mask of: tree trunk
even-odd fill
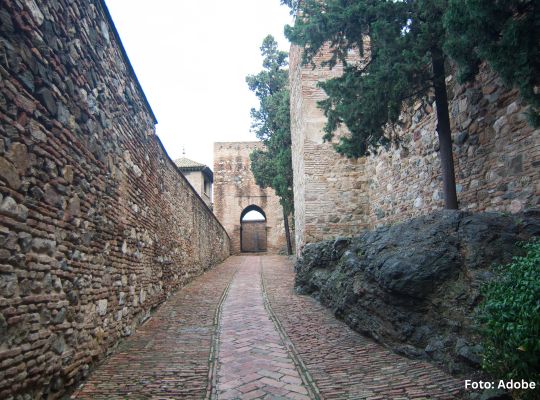
[[[284,223],[287,246],[287,249],[288,255],[292,255],[292,245],[291,241],[289,225],[288,216],[286,213],[285,209],[283,206],[283,211]]]
[[[454,166],[451,134],[447,92],[445,80],[446,74],[445,75],[444,57],[442,52],[438,47],[432,50],[432,59],[434,76],[433,81],[435,92],[435,98],[437,114],[437,129],[439,140],[440,155],[443,183],[443,191],[445,206],[446,209],[458,209],[456,190]]]

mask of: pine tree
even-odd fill
[[[265,150],[256,150],[250,155],[252,171],[258,185],[264,188],[272,186],[280,200],[283,212],[288,253],[292,255],[292,247],[288,220],[294,209],[293,198],[293,179],[291,155],[290,114],[290,104],[288,84],[287,52],[278,50],[277,43],[270,34],[263,41],[261,52],[264,58],[263,63],[263,70],[257,74],[245,77],[250,90],[254,92],[260,101],[259,109],[251,109],[252,128],[256,135],[264,144]]]
[[[329,44],[333,57],[325,63],[331,67],[338,61],[344,64],[344,75],[320,84],[329,97],[320,104],[327,118],[325,139],[330,140],[338,126],[344,123],[351,133],[350,137],[341,137],[336,151],[353,157],[369,154],[370,150],[388,143],[382,127],[398,120],[404,101],[414,101],[434,90],[437,115],[437,124],[445,204],[445,208],[457,208],[447,92],[445,82],[447,61],[450,55],[458,63],[461,81],[474,79],[480,62],[485,61],[511,86],[519,87],[521,95],[530,105],[530,119],[534,125],[540,125],[540,0],[282,0],[297,16],[294,26],[286,26],[285,32],[290,41],[302,47],[305,64],[311,62],[322,47]],[[351,49],[370,59],[366,65],[347,64],[347,55]]]
[[[339,152],[349,156],[356,157],[368,154],[370,150],[388,142],[383,130],[384,124],[397,122],[404,100],[412,101],[425,95],[434,89],[437,112],[437,129],[439,140],[445,207],[451,209],[458,208],[456,192],[447,96],[445,81],[445,56],[443,49],[444,28],[442,22],[446,0],[388,1],[362,0],[304,0],[300,2],[284,1],[298,13],[295,25],[286,27],[286,35],[290,41],[304,48],[304,62],[312,62],[315,55],[326,44],[330,45],[332,57],[327,63],[331,68],[338,61],[345,65],[342,77],[329,80],[320,85],[329,97],[320,104],[328,119],[325,129],[327,141],[339,125],[345,123],[352,135],[342,138],[336,147]],[[369,61],[364,67],[347,62],[347,55],[350,50],[359,51],[362,56],[369,55]]]

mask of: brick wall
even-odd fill
[[[223,228],[168,157],[154,131],[155,120],[135,77],[104,7],[100,1],[72,0],[23,1],[3,0],[0,7],[0,390],[0,399],[23,393],[30,398],[55,398],[86,374],[93,362],[100,358],[122,337],[128,335],[174,290],[228,256],[229,240]]]
[[[367,228],[400,221],[443,208],[435,106],[432,95],[405,109],[398,124],[390,128],[401,140],[400,145],[354,161],[337,154],[329,143],[322,143],[325,118],[315,102],[325,97],[324,92],[315,83],[343,73],[339,65],[332,70],[300,65],[301,50],[293,45],[290,54],[290,71],[296,241],[298,253],[305,243],[342,235],[350,235]],[[459,208],[474,211],[499,211],[518,212],[525,208],[539,207],[540,201],[540,130],[533,130],[525,120],[526,105],[522,104],[515,90],[507,90],[498,78],[484,66],[475,83],[458,85],[452,75],[447,77],[449,95]],[[317,63],[329,56],[327,49],[323,49],[316,59]],[[343,129],[336,137],[347,133]]]
[[[214,146],[214,212],[227,231],[231,239],[231,251],[234,255],[240,252],[240,218],[243,211],[249,206],[254,205],[263,210],[267,221],[267,251],[275,253],[286,251],[286,243],[282,208],[276,195],[272,188],[263,189],[256,184],[255,179],[251,171],[249,155],[255,150],[263,147],[262,142],[216,142]]]

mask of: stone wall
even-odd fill
[[[11,398],[18,394],[31,398],[56,398],[88,372],[93,362],[100,358],[122,337],[130,334],[172,291],[229,255],[229,241],[226,232],[168,157],[154,131],[155,119],[132,70],[104,4],[100,1],[72,0],[3,0],[0,9],[0,374],[0,398]]]
[[[262,142],[216,142],[214,146],[214,212],[229,234],[231,241],[231,251],[234,255],[240,252],[240,220],[242,212],[249,206],[256,206],[263,210],[267,221],[267,250],[273,253],[286,252],[286,243],[282,208],[276,195],[272,188],[263,189],[256,184],[250,165],[249,155],[255,150],[263,147]]]
[[[405,109],[398,124],[390,128],[401,140],[401,144],[355,161],[346,159],[335,152],[330,144],[323,144],[322,140],[325,118],[315,101],[324,98],[324,92],[316,86],[316,82],[343,73],[339,65],[333,70],[300,65],[301,50],[293,45],[290,54],[291,107],[295,206],[295,220],[297,252],[307,243],[342,235],[350,235],[366,228],[401,221],[443,208],[442,186],[436,129],[436,112],[432,95]],[[497,77],[484,66],[475,83],[458,85],[452,75],[447,77],[449,93],[458,198],[460,209],[472,211],[507,211],[513,213],[540,205],[540,130],[533,130],[525,120],[526,105],[522,104],[515,90],[507,90]],[[317,62],[329,56],[325,48],[319,55]],[[337,136],[347,133],[342,130]]]
[[[326,120],[324,114],[317,106],[317,102],[324,99],[325,93],[317,87],[317,82],[342,74],[342,67],[338,65],[333,69],[301,66],[301,50],[296,46],[291,46],[290,59],[291,110],[292,157],[294,182],[295,221],[295,238],[297,255],[304,243],[314,242],[342,235],[352,235],[366,228],[369,222],[368,185],[365,169],[366,159],[349,159],[336,153],[332,144],[337,142],[340,136],[347,133],[344,129],[336,133],[333,143],[323,143],[323,134],[322,129]],[[328,49],[323,49],[315,59],[316,64],[329,57]]]
[[[459,85],[453,75],[447,76],[456,179],[456,186],[460,209],[478,212],[483,211],[503,211],[516,213],[524,209],[540,206],[540,130],[534,130],[526,121],[526,107],[521,101],[516,90],[507,90],[498,77],[484,65],[475,83]],[[402,116],[402,123],[392,128],[402,142],[388,151],[383,150],[367,159],[366,171],[369,178],[370,220],[373,226],[402,220],[443,208],[443,201],[436,129],[436,106],[432,97],[428,97],[406,109]]]

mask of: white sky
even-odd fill
[[[245,75],[258,73],[262,69],[261,44],[266,34],[272,34],[283,50],[289,51],[289,44],[283,36],[283,25],[292,23],[288,8],[280,5],[280,0],[105,0],[134,69],[158,121],[157,132],[172,160],[182,156],[184,146],[187,158],[207,164],[213,169],[213,143],[219,141],[243,141],[256,140],[255,135],[250,132],[250,109],[258,105],[255,95],[249,91],[245,81]]]
[[[242,219],[242,221],[246,220],[251,221],[261,221],[265,220],[265,217],[259,212],[255,210],[250,210],[252,211],[247,212]]]

